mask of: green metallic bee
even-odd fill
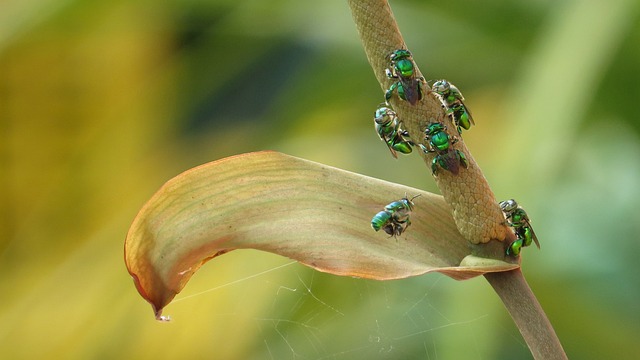
[[[406,131],[401,129],[401,122],[398,118],[394,110],[382,103],[375,112],[374,118],[375,128],[381,140],[385,142],[394,158],[397,158],[397,152],[408,154],[412,152],[412,142],[404,138],[410,135]]]
[[[500,207],[506,218],[508,225],[513,228],[517,239],[510,244],[506,251],[507,255],[517,257],[520,253],[522,247],[530,246],[533,241],[540,249],[540,245],[536,235],[531,226],[530,221],[526,212],[523,208],[519,206],[515,200],[511,199],[500,202]]]
[[[468,130],[471,126],[475,124],[470,112],[464,103],[464,97],[457,87],[445,80],[437,80],[432,86],[432,91],[439,95],[443,105],[446,109],[448,114],[452,116],[455,124],[459,133],[461,133],[463,129]]]
[[[446,126],[440,123],[430,123],[425,131],[425,142],[429,143],[429,149],[420,143],[422,150],[426,153],[434,152],[437,154],[432,161],[432,172],[435,176],[438,166],[457,175],[461,166],[468,169],[468,162],[464,153],[459,150],[451,148],[458,140],[456,137],[450,137],[446,132]]]
[[[371,223],[372,228],[376,231],[383,230],[390,236],[399,236],[406,230],[411,223],[410,218],[410,214],[414,206],[413,200],[420,195],[416,195],[409,200],[405,193],[405,197],[399,200],[393,202],[385,206],[384,210],[380,211],[372,218]]]
[[[390,63],[390,67],[384,70],[389,79],[397,79],[398,81],[394,82],[385,93],[385,99],[388,103],[395,91],[401,99],[407,101],[412,105],[416,105],[418,101],[423,98],[422,84],[426,82],[423,77],[417,77],[415,71],[415,66],[413,61],[411,51],[404,49],[393,51],[389,57]]]

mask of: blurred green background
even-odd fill
[[[374,133],[372,115],[383,94],[366,60],[346,1],[115,1],[33,0],[0,3],[0,348],[4,358],[125,359],[192,358],[231,359],[528,359],[532,356],[493,290],[481,277],[460,283],[438,274],[388,282],[343,278],[315,272],[281,257],[254,251],[235,251],[204,266],[165,313],[173,317],[172,323],[154,322],[150,306],[138,295],[123,263],[123,242],[129,225],[140,207],[166,180],[193,166],[239,153],[271,149],[372,176],[437,192],[429,171],[417,154],[394,160]],[[464,138],[499,199],[515,198],[528,210],[543,248],[523,251],[523,271],[550,318],[571,359],[633,359],[640,355],[640,295],[639,246],[640,122],[637,114],[640,97],[640,4],[635,0],[589,1],[393,1],[392,8],[418,65],[428,79],[448,78],[462,90],[478,124]]]

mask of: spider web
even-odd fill
[[[248,333],[255,334],[251,338],[250,355],[242,354],[237,358],[274,359],[438,359],[464,358],[468,359],[499,358],[499,353],[504,353],[505,358],[529,358],[527,348],[514,330],[503,324],[506,316],[501,304],[490,301],[486,304],[474,292],[481,292],[493,296],[489,286],[480,281],[470,287],[479,287],[482,291],[466,288],[464,284],[475,281],[457,282],[439,274],[433,274],[395,281],[377,281],[335,276],[310,269],[290,260],[280,258],[278,265],[269,265],[250,274],[175,300],[174,303],[186,304],[192,298],[210,300],[217,297],[232,297],[231,301],[237,303],[234,311],[220,310],[217,315],[225,318],[224,324],[244,324]],[[507,342],[500,351],[495,351],[495,343],[505,343],[505,337]],[[232,289],[238,292],[233,294],[225,292]],[[253,311],[245,310],[252,305]]]

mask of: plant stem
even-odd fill
[[[551,324],[525,279],[520,269],[510,271],[490,273],[484,275],[501,299],[520,331],[535,359],[568,359]]]
[[[485,257],[494,257],[501,260],[514,261],[509,257],[505,259],[504,249],[515,237],[512,231],[506,226],[503,215],[491,190],[484,176],[461,139],[455,146],[466,154],[470,167],[454,176],[445,170],[434,178],[445,199],[452,207],[454,219],[461,234],[473,245],[471,249]],[[521,271],[517,270],[486,274],[485,277],[499,295],[528,345],[535,359],[567,359],[566,355],[546,315],[526,282]],[[396,49],[407,49],[387,0],[348,0],[366,55],[384,92],[391,84],[391,80],[386,77],[385,70],[389,65],[388,55]],[[438,98],[426,88],[426,95],[415,107],[394,98],[390,101],[403,122],[406,129],[411,135],[412,142],[424,145],[424,130],[430,122],[447,123],[448,119]],[[488,247],[484,244],[493,240],[505,244],[499,253],[487,253],[482,249]],[[434,156],[418,151],[429,166]],[[448,130],[451,137],[457,135],[452,128]],[[422,75],[416,64],[417,77]]]
[[[463,152],[469,163],[468,169],[462,169],[457,175],[447,171],[440,171],[434,178],[443,196],[452,209],[453,217],[460,232],[471,244],[484,244],[492,240],[503,241],[513,233],[505,224],[503,215],[485,177],[473,158],[443,109],[439,98],[425,86],[423,99],[414,106],[405,101],[398,100],[396,95],[389,101],[400,118],[413,143],[426,145],[424,131],[431,122],[439,122],[448,126],[448,135],[460,138],[454,148]],[[387,78],[385,70],[389,65],[389,56],[395,49],[407,49],[387,0],[348,0],[367,58],[384,92],[392,84],[392,80]],[[429,169],[435,155],[431,153],[424,154],[417,146],[415,151],[422,156]],[[415,71],[418,76],[423,76],[416,64]],[[500,256],[500,260],[511,261],[503,256]]]

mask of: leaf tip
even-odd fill
[[[171,321],[171,317],[169,316],[162,316],[161,313],[163,311],[160,311],[156,313],[156,320],[160,322],[169,322]]]
[[[167,316],[162,316],[162,310],[175,296],[177,292],[168,291],[165,287],[154,286],[154,284],[162,283],[158,274],[154,272],[146,272],[143,270],[147,267],[132,259],[128,258],[126,248],[125,250],[125,265],[133,281],[135,287],[138,292],[152,307],[152,309],[157,320],[162,321],[168,321],[171,319]],[[138,274],[146,274],[149,276],[141,276]]]

